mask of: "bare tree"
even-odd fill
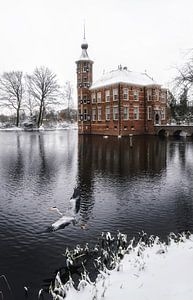
[[[52,105],[57,105],[58,103],[57,98],[59,89],[59,85],[57,84],[56,75],[49,70],[48,68],[43,66],[44,67],[36,68],[34,71],[32,75],[28,75],[27,77],[28,81],[28,89],[31,95],[37,103],[39,108],[39,109],[37,124],[39,128],[42,125],[44,114],[47,106]]]
[[[18,128],[19,124],[20,112],[24,91],[23,79],[23,75],[22,71],[13,71],[11,72],[4,72],[0,79],[0,93],[1,105],[15,110],[16,112],[16,125]]]
[[[189,54],[189,58],[187,58],[187,60],[183,66],[177,68],[178,74],[175,79],[176,84],[177,88],[181,88],[181,86],[183,90],[184,88],[184,87],[189,90],[190,89],[193,87],[193,49]]]
[[[64,86],[63,98],[67,104],[68,112],[68,121],[70,118],[70,110],[72,109],[73,103],[73,87],[70,81],[67,81]]]

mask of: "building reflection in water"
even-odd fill
[[[81,136],[79,136],[78,151],[78,159],[79,163],[78,165],[79,183],[82,189],[82,197],[83,199],[81,207],[81,214],[84,222],[87,222],[92,215],[92,211],[94,204],[94,185],[99,185],[98,180],[105,182],[109,180],[114,183],[114,188],[116,193],[116,185],[120,187],[120,182],[128,181],[128,186],[132,177],[137,181],[141,174],[146,174],[149,176],[159,176],[166,168],[167,141],[164,139],[160,140],[159,138],[151,137],[133,137],[133,147],[130,147],[129,138],[118,139],[114,137],[109,137],[107,140],[100,136]],[[121,191],[119,190],[119,196]]]
[[[168,146],[167,169],[168,169],[167,180],[168,183],[171,187],[174,192],[171,197],[174,201],[173,209],[175,214],[175,221],[176,231],[178,232],[191,230],[193,227],[193,191],[192,187],[193,173],[193,147],[191,138],[182,139],[182,138],[177,140],[174,139],[168,142]]]

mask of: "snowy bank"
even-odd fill
[[[68,130],[78,130],[78,125],[75,123],[66,123],[62,124],[58,124],[54,126],[48,126],[50,127],[42,126],[38,127],[40,128],[32,127],[12,127],[4,128],[0,128],[0,131],[13,132],[18,131],[16,132],[21,131],[29,132],[33,131],[37,132],[42,131],[51,131]]]
[[[24,129],[19,127],[11,127],[9,128],[0,128],[0,131],[9,131],[7,132],[12,131],[24,131]]]
[[[54,299],[81,300],[97,300],[101,299],[110,300],[115,300],[120,299],[125,300],[129,299],[136,300],[184,300],[188,300],[193,299],[193,284],[192,280],[193,276],[193,234],[187,238],[185,234],[176,239],[173,237],[169,239],[169,244],[161,243],[158,238],[153,239],[147,246],[141,239],[135,247],[131,241],[124,251],[122,248],[123,258],[117,257],[115,269],[111,270],[104,268],[100,271],[95,282],[91,282],[86,271],[83,274],[77,289],[75,288],[71,277],[65,284],[62,283],[59,271],[54,282],[50,288],[50,292]]]

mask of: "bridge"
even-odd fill
[[[192,136],[193,138],[193,125],[187,125],[183,124],[181,125],[156,125],[154,126],[155,132],[156,135],[167,136],[182,136],[186,137],[187,136]]]

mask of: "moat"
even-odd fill
[[[133,137],[133,147],[130,147],[129,138],[118,139],[114,137],[106,139],[99,136],[78,136],[77,131],[69,130],[68,131],[31,133],[21,132],[4,132],[0,133],[0,202],[1,206],[0,215],[0,273],[6,275],[14,293],[14,299],[24,299],[24,286],[28,286],[30,293],[30,299],[35,299],[39,289],[54,276],[54,272],[63,265],[63,255],[66,247],[72,247],[78,243],[82,244],[89,242],[95,244],[102,231],[110,231],[115,234],[119,230],[128,234],[128,240],[143,230],[149,234],[159,235],[164,240],[170,232],[193,231],[193,138],[168,139],[151,136],[139,136]],[[76,185],[80,186],[81,198],[79,222],[75,225],[71,224],[65,228],[55,232],[46,232],[46,229],[59,218],[56,213],[49,211],[50,207],[57,206],[63,213],[67,210],[73,190]],[[84,229],[79,225],[84,223]]]

